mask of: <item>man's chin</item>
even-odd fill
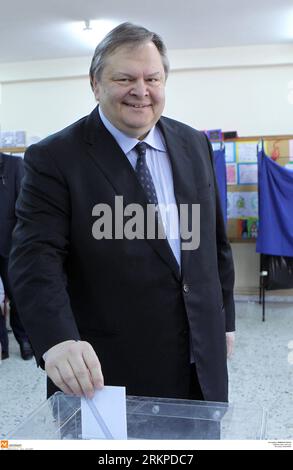
[[[153,126],[155,124],[151,123],[149,125],[145,125],[143,126],[136,124],[130,124],[126,126],[124,126],[124,129],[121,129],[122,131],[123,132],[131,137],[137,138],[147,135],[150,130]]]

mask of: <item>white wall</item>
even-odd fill
[[[239,135],[274,134],[292,133],[293,105],[288,102],[289,89],[288,85],[293,79],[293,45],[267,46],[170,51],[171,72],[167,84],[167,104],[164,113],[200,129],[221,128],[225,130],[238,130]],[[95,105],[88,81],[88,69],[91,58],[83,58],[19,63],[0,64],[0,84],[2,84],[2,95],[0,87],[0,125],[3,130],[16,129],[25,129],[29,135],[39,135],[43,137],[67,125],[90,111]]]
[[[199,129],[221,128],[225,130],[238,130],[239,135],[282,134],[293,132],[293,107],[288,100],[288,82],[293,79],[293,65],[287,66],[275,66],[231,69],[217,69],[185,71],[175,71],[171,73],[167,83],[167,96],[165,114],[176,119],[181,120]],[[1,126],[2,130],[25,129],[29,134],[45,136],[63,127],[86,114],[96,105],[87,78],[69,78],[6,83],[2,84]]]
[[[68,79],[55,79],[36,81],[14,82],[3,84],[2,103],[2,130],[18,129],[27,131],[28,136],[37,136],[44,137],[63,128],[91,111],[95,105],[95,101],[88,82],[87,78],[73,78],[69,77]]]
[[[288,83],[293,77],[293,65],[286,66],[270,66],[247,68],[237,68],[182,71],[177,71],[171,74],[168,85],[167,114],[177,119],[182,120],[200,129],[212,129],[237,130],[240,136],[251,135],[280,134],[293,133],[293,106],[288,103]]]
[[[272,46],[170,51],[170,56],[172,69],[167,85],[167,103],[164,114],[187,123],[199,129],[221,128],[225,130],[237,130],[240,136],[248,135],[293,134],[293,105],[289,103],[289,84],[293,79],[293,45]],[[27,131],[28,136],[38,136],[43,137],[69,124],[91,111],[95,104],[90,88],[87,75],[90,58],[75,58],[62,60],[0,65],[0,82],[2,86],[0,90],[0,123],[2,130],[23,129]],[[236,267],[236,286],[240,289],[248,289],[257,286],[258,280],[259,258],[254,251],[255,244],[235,244],[233,248]]]

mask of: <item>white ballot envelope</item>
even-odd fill
[[[82,397],[81,404],[82,439],[127,439],[126,403],[126,394],[125,387],[110,386],[106,386],[101,390],[97,391],[92,399]]]

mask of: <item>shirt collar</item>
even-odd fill
[[[125,154],[132,150],[139,141],[138,139],[129,136],[124,133],[115,127],[106,117],[99,106],[98,109],[100,117],[104,125],[114,138]],[[157,126],[153,126],[143,141],[156,150],[166,152],[166,147],[164,142],[163,137]]]

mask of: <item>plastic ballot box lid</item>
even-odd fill
[[[246,403],[238,404],[163,398],[155,398],[132,396],[127,396],[126,400],[127,420],[127,433],[128,439],[226,439],[251,439],[256,440],[265,438],[266,414],[261,406]],[[81,401],[79,397],[70,396],[57,392],[41,405],[32,413],[15,429],[7,435],[7,439],[83,439],[81,412]]]

